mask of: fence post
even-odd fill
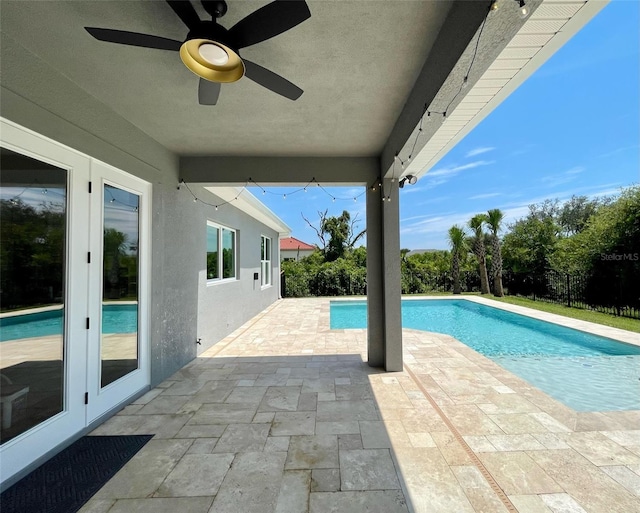
[[[571,295],[570,280],[570,276],[568,272],[566,275],[567,296],[567,306],[570,307],[571,307]]]

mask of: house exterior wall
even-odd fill
[[[203,331],[213,330],[206,334],[207,343],[211,345],[279,297],[276,278],[271,290],[253,290],[253,273],[260,270],[260,234],[271,236],[275,246],[272,251],[273,275],[277,278],[277,233],[271,232],[263,226],[252,226],[251,218],[229,204],[211,215],[183,189],[178,191],[179,161],[177,156],[118,115],[4,34],[0,34],[3,50],[0,116],[151,183],[152,187],[152,228],[151,295],[149,337],[151,362],[150,383],[153,387],[197,356],[197,337],[205,338]],[[207,289],[202,277],[206,266],[205,229],[207,218],[237,228],[241,233],[238,264],[242,278],[236,283]],[[192,185],[191,189],[199,197],[215,198],[203,188]],[[209,315],[202,325],[198,324],[199,300],[203,302],[202,313]],[[249,250],[251,239],[257,239],[254,251]],[[217,310],[216,317],[207,313]],[[215,322],[221,318],[221,327]]]
[[[229,334],[251,317],[257,314],[279,298],[279,263],[277,251],[278,232],[260,223],[239,209],[226,205],[217,211],[212,207],[200,203],[197,224],[200,235],[192,250],[199,255],[201,263],[198,272],[198,308],[197,337],[201,339],[201,343],[198,347],[198,353],[202,352]],[[206,272],[206,242],[205,233],[207,221],[211,221],[217,224],[236,230],[236,279],[231,281],[207,281]],[[261,287],[261,235],[271,238],[271,286]],[[214,195],[208,195],[212,198],[209,202],[214,202]],[[258,273],[258,279],[254,279],[254,273]]]

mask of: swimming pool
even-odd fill
[[[448,334],[489,358],[577,411],[640,410],[640,347],[627,344],[466,300],[403,300],[402,305],[402,327]],[[331,302],[331,329],[366,328],[366,301],[337,302]]]
[[[41,312],[24,314],[0,318],[0,342],[29,338],[41,337],[62,334],[63,320],[63,309],[57,309]],[[137,331],[137,312],[138,306],[134,304],[108,304],[103,306],[103,326],[102,333],[108,334],[117,333],[133,333]]]

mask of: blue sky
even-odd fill
[[[439,162],[415,186],[407,186],[400,191],[401,247],[410,249],[427,248],[446,249],[448,245],[446,232],[454,224],[464,224],[473,215],[491,208],[502,208],[507,223],[525,215],[529,204],[555,198],[568,199],[574,194],[592,197],[615,194],[623,187],[640,182],[639,120],[640,2],[633,0],[614,0]],[[315,233],[302,218],[302,214],[317,226],[318,212],[328,209],[330,215],[338,215],[344,210],[359,216],[361,229],[365,226],[365,201],[362,188],[322,188],[311,185],[308,190],[295,193],[293,188],[269,188],[266,194],[255,188],[249,189],[292,228],[292,235],[308,243],[318,243]]]

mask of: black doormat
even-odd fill
[[[2,493],[0,497],[0,512],[5,513],[75,513],[151,439],[153,435],[133,435],[129,436],[84,436],[46,462]]]

